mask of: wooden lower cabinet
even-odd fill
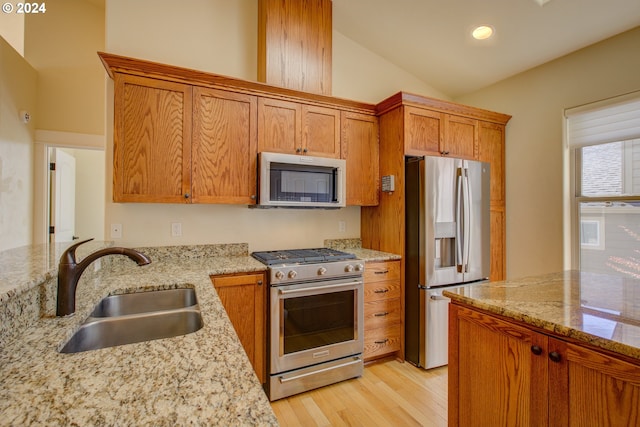
[[[402,315],[400,276],[400,261],[387,261],[383,262],[366,262],[364,278],[364,360],[367,361],[392,355],[402,350]]]
[[[264,273],[243,274],[211,276],[212,283],[225,309],[261,383],[264,384],[266,380],[266,327],[267,323],[266,314],[266,279]]]
[[[449,426],[640,426],[640,366],[608,354],[559,339],[502,318],[453,303],[450,307],[449,366]]]

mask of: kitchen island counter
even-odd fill
[[[231,252],[190,250],[179,254],[150,249],[151,265],[139,267],[125,257],[104,257],[103,268],[96,273],[88,272],[78,285],[75,314],[64,318],[52,317],[56,294],[52,290],[57,272],[54,265],[60,252],[51,255],[46,247],[3,252],[1,262],[18,277],[0,277],[2,296],[2,321],[9,323],[37,306],[41,316],[21,329],[20,322],[13,324],[18,334],[3,330],[0,355],[0,425],[278,425],[274,414],[210,280],[209,275],[266,270],[263,265],[247,255],[245,246]],[[62,354],[58,351],[77,329],[100,299],[110,294],[190,286],[195,288],[204,324],[202,329],[187,335],[72,354]],[[21,297],[30,294],[37,297],[18,302]],[[12,291],[8,283],[17,280]]]
[[[559,337],[563,337],[617,354],[640,363],[640,281],[632,279],[575,271],[562,272],[532,277],[468,286],[458,293],[450,291],[443,292],[455,303],[460,303],[521,322]]]

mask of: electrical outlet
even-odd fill
[[[346,222],[344,221],[339,221],[338,226],[339,232],[346,232]]]
[[[177,237],[182,236],[182,224],[178,222],[173,222],[175,223],[171,223],[171,233],[172,237]]]
[[[111,224],[111,226],[110,237],[114,239],[121,238],[122,238],[122,224]]]

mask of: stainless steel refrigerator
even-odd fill
[[[449,299],[441,295],[444,289],[456,292],[467,292],[461,285],[488,280],[490,265],[490,228],[489,211],[490,171],[488,163],[443,157],[407,157],[405,167],[406,219],[405,284],[405,359],[417,366],[427,369],[447,364],[448,310]]]

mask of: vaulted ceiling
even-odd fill
[[[640,0],[333,0],[333,27],[337,31],[417,77],[436,89],[454,98],[477,90],[513,75],[542,64],[640,25]],[[474,40],[469,33],[477,25],[491,25],[495,30],[494,37],[484,41]]]

